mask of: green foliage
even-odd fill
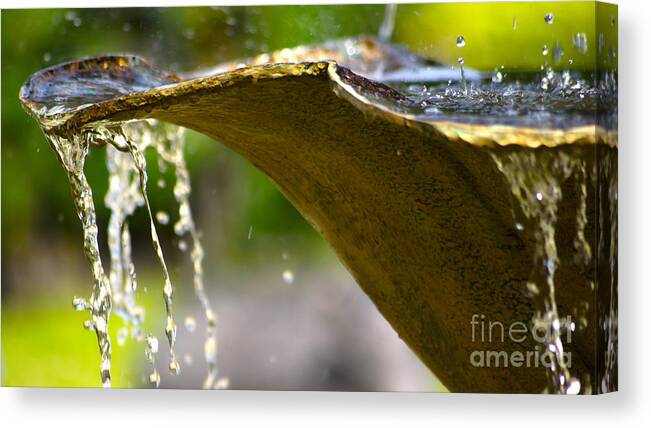
[[[82,326],[84,320],[88,318],[87,314],[74,312],[70,304],[70,294],[59,289],[55,294],[35,300],[19,299],[11,301],[11,306],[3,301],[2,314],[2,386],[22,386],[51,387],[55,386],[78,387],[101,387],[99,372],[100,360],[94,333],[84,330]],[[113,322],[110,329],[114,348],[112,363],[115,373],[123,374],[113,382],[116,387],[126,387],[132,380],[128,375],[135,367],[139,367],[141,351],[130,340],[130,346],[116,349],[116,332],[120,323]]]

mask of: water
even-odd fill
[[[554,21],[555,18],[553,14],[552,13],[548,13],[544,15],[544,20],[547,25],[552,25]]]
[[[90,264],[93,277],[93,285],[91,295],[88,301],[78,297],[73,298],[73,307],[78,310],[87,310],[92,318],[84,323],[84,327],[95,332],[98,344],[100,356],[100,374],[101,382],[104,387],[111,387],[111,363],[112,347],[108,331],[108,327],[112,306],[111,286],[102,266],[98,244],[98,229],[92,191],[84,173],[84,165],[90,142],[89,136],[85,134],[74,134],[68,139],[46,134],[49,143],[55,151],[68,178],[75,208],[81,222],[83,231],[83,245],[84,253]]]
[[[465,123],[490,125],[497,123],[510,126],[531,127],[542,129],[568,129],[595,124],[595,117],[600,108],[617,112],[616,89],[613,84],[608,87],[600,87],[594,84],[595,76],[566,71],[559,72],[549,69],[542,73],[510,74],[500,69],[492,76],[464,84],[464,82],[425,82],[417,84],[386,82],[407,97],[393,106],[397,110],[415,115],[419,119],[430,121],[455,121]],[[616,77],[612,74],[607,74],[607,80],[614,81]],[[606,127],[611,128],[615,124],[605,123]]]
[[[464,63],[465,61],[463,57],[459,57],[457,61],[459,65],[460,71],[460,80],[463,87],[464,95],[468,95],[468,88],[464,68]],[[466,44],[465,40],[463,36],[459,35],[457,38],[456,43],[457,48],[463,48]]]
[[[288,269],[288,270],[283,271],[282,276],[283,280],[286,284],[291,285],[294,281],[294,275],[293,271],[292,271]]]
[[[395,21],[397,8],[397,4],[387,4],[385,7],[385,12],[381,26],[378,33],[379,38],[384,41],[390,41],[395,25]]]
[[[573,36],[572,41],[573,47],[583,54],[586,54],[588,50],[588,44],[587,37],[585,33],[577,33]]]
[[[555,275],[561,261],[558,253],[556,239],[556,228],[559,206],[563,197],[562,186],[572,176],[580,186],[580,200],[576,214],[577,232],[575,244],[583,265],[587,266],[592,256],[590,244],[585,240],[586,214],[586,163],[579,157],[556,151],[516,151],[494,154],[493,158],[498,168],[510,185],[521,218],[516,217],[516,222],[521,225],[521,230],[531,228],[535,241],[534,266],[527,287],[535,303],[537,310],[532,319],[533,329],[540,329],[548,333],[546,344],[551,360],[551,367],[548,373],[550,385],[546,392],[570,393],[577,394],[581,389],[581,381],[572,376],[566,363],[562,338],[570,326],[569,321],[562,317],[557,308]]]
[[[176,180],[173,191],[179,206],[179,219],[174,225],[174,232],[180,236],[189,235],[192,242],[191,258],[194,272],[193,280],[195,293],[203,308],[207,325],[204,350],[208,368],[204,388],[217,387],[217,361],[216,316],[204,291],[203,276],[203,249],[194,222],[189,202],[191,187],[183,153],[184,147],[183,129],[151,120],[107,126],[99,125],[68,134],[51,133],[49,125],[62,122],[68,113],[79,107],[77,103],[86,104],[77,97],[79,93],[86,92],[91,100],[126,93],[120,82],[92,70],[73,85],[71,81],[63,84],[71,92],[55,92],[62,87],[55,85],[50,87],[56,94],[44,100],[37,112],[45,134],[67,174],[76,210],[81,221],[84,235],[84,251],[92,269],[94,283],[90,300],[74,297],[72,306],[79,311],[87,310],[92,318],[83,325],[96,333],[101,359],[101,380],[104,387],[111,387],[110,363],[112,351],[108,328],[112,310],[125,320],[133,338],[146,343],[145,355],[152,368],[149,380],[152,385],[159,386],[161,376],[154,368],[154,356],[157,352],[157,338],[143,332],[141,326],[144,316],[144,309],[136,304],[137,277],[131,254],[131,242],[128,220],[138,207],[145,207],[149,217],[152,244],[163,273],[163,295],[166,313],[164,329],[170,351],[169,372],[175,374],[180,372],[180,364],[174,352],[177,329],[173,313],[173,288],[156,228],[153,212],[147,196],[147,167],[144,155],[145,150],[154,149],[159,158],[159,165],[174,167]],[[109,188],[104,201],[111,213],[108,226],[107,237],[110,256],[110,268],[107,276],[101,261],[93,195],[84,173],[84,162],[90,147],[105,146],[109,179]],[[165,80],[147,78],[127,71],[129,78],[140,89],[143,81],[156,86]],[[169,223],[169,215],[162,210],[154,216],[161,225]],[[128,335],[120,329],[117,342],[124,343]]]

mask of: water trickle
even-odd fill
[[[383,19],[378,35],[379,38],[384,41],[389,41],[391,38],[394,30],[397,7],[397,4],[387,4],[385,7],[385,11]]]
[[[516,227],[519,231],[524,229],[523,223],[532,232],[535,242],[533,268],[526,288],[537,309],[532,319],[533,329],[545,332],[547,352],[550,358],[551,366],[548,372],[549,384],[547,392],[567,394],[578,394],[581,389],[581,381],[571,375],[565,353],[563,339],[568,329],[572,330],[571,314],[561,315],[557,307],[555,275],[561,262],[555,236],[560,204],[563,198],[562,186],[570,179],[577,183],[580,198],[575,216],[576,220],[577,235],[575,240],[580,266],[587,266],[592,258],[592,250],[589,243],[585,240],[585,230],[587,223],[587,183],[586,161],[579,156],[562,151],[546,151],[517,150],[505,152],[497,152],[492,155],[499,170],[505,177],[515,199],[521,218],[516,219]]]
[[[203,309],[206,322],[205,356],[208,364],[208,372],[204,381],[204,388],[213,388],[218,375],[217,362],[217,319],[210,302],[205,292],[203,264],[204,251],[199,234],[194,222],[190,204],[191,189],[189,172],[184,159],[184,129],[168,125],[166,142],[170,145],[159,150],[161,158],[175,167],[175,173],[176,181],[173,191],[179,206],[179,218],[174,227],[175,233],[179,236],[189,235],[192,243],[192,249],[190,253],[194,271],[193,282],[195,294]],[[182,240],[178,244],[181,249],[181,242],[186,242]]]
[[[145,356],[150,365],[152,372],[148,375],[149,383],[156,387],[158,387],[160,383],[160,375],[155,367],[155,356],[158,352],[158,338],[151,336],[147,336],[145,340],[146,341]]]
[[[144,316],[144,309],[136,304],[137,278],[131,256],[131,242],[128,219],[138,207],[144,206],[149,216],[152,244],[163,273],[163,295],[166,309],[165,332],[170,350],[169,372],[176,375],[181,368],[174,351],[177,331],[172,311],[174,287],[171,281],[153,217],[161,224],[169,223],[169,215],[161,210],[154,216],[147,195],[147,177],[144,151],[151,148],[157,152],[161,165],[175,167],[176,179],[174,193],[179,206],[179,221],[173,226],[178,236],[189,234],[192,240],[191,258],[193,263],[195,292],[204,310],[207,323],[207,359],[209,368],[205,387],[213,388],[217,376],[216,355],[216,319],[203,288],[203,251],[193,219],[189,203],[190,188],[189,177],[183,155],[183,129],[151,120],[127,123],[109,128],[101,125],[64,136],[48,133],[44,127],[46,136],[67,173],[76,209],[84,229],[84,251],[92,267],[94,285],[91,297],[88,301],[77,296],[73,300],[74,309],[81,311],[88,310],[92,318],[84,325],[96,333],[100,350],[102,385],[110,386],[111,343],[108,333],[109,318],[112,310],[126,321],[127,326],[118,332],[118,344],[124,343],[129,329],[136,340],[145,340],[147,347],[145,353],[153,371],[148,378],[155,387],[160,383],[160,375],[153,367],[157,344],[151,336],[144,333],[141,327]],[[104,272],[100,257],[93,194],[83,172],[84,161],[89,149],[93,145],[106,146],[107,166],[109,173],[109,188],[104,200],[111,213],[107,233],[110,261],[108,277]]]
[[[76,134],[66,138],[46,133],[47,140],[54,150],[68,177],[75,208],[81,222],[83,230],[83,243],[84,253],[90,264],[93,277],[93,285],[89,302],[83,301],[78,298],[73,299],[73,304],[76,309],[87,310],[92,318],[84,323],[84,327],[96,333],[100,354],[100,376],[103,387],[111,387],[111,374],[110,370],[112,350],[110,338],[108,332],[108,325],[112,307],[111,287],[102,265],[98,242],[98,229],[92,191],[84,172],[84,164],[92,139],[89,134]]]

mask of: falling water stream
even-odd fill
[[[520,230],[531,226],[535,240],[534,267],[527,286],[528,291],[535,302],[536,311],[532,320],[534,329],[540,329],[547,332],[547,351],[551,358],[551,366],[548,374],[551,381],[547,392],[554,392],[576,394],[581,391],[581,381],[570,374],[570,370],[565,361],[564,348],[562,338],[567,328],[574,330],[577,325],[561,317],[557,306],[555,276],[560,260],[556,242],[556,224],[558,219],[563,185],[570,177],[575,178],[580,189],[578,193],[580,200],[577,205],[575,246],[582,264],[588,264],[592,256],[590,244],[585,240],[587,183],[585,162],[579,157],[553,151],[536,152],[528,150],[493,155],[495,163],[506,179],[517,202],[522,218],[516,218],[516,227]]]
[[[131,242],[128,220],[138,207],[145,206],[149,218],[152,244],[163,273],[163,294],[166,312],[165,331],[170,351],[169,372],[175,374],[180,372],[180,364],[174,352],[177,328],[173,313],[173,286],[155,225],[153,211],[147,196],[147,168],[144,152],[150,148],[157,153],[160,168],[174,167],[176,179],[173,191],[179,206],[178,219],[173,228],[178,236],[190,235],[192,242],[191,258],[194,272],[193,280],[195,293],[203,309],[207,325],[204,350],[208,371],[203,388],[214,388],[218,382],[217,357],[216,316],[205,293],[202,264],[204,252],[193,218],[189,200],[191,188],[184,156],[184,129],[152,120],[125,123],[110,127],[102,125],[66,135],[48,133],[44,127],[45,134],[67,174],[77,213],[82,223],[84,235],[84,252],[92,267],[94,286],[89,300],[79,297],[73,299],[74,309],[90,311],[91,319],[84,325],[96,333],[100,351],[102,385],[108,388],[111,384],[110,362],[111,358],[111,343],[108,332],[109,319],[112,311],[124,318],[133,338],[146,344],[145,354],[151,366],[150,383],[158,387],[161,378],[154,366],[158,345],[156,337],[142,331],[144,311],[135,301],[137,285],[136,271],[131,256]],[[107,277],[102,265],[98,242],[98,229],[92,190],[84,175],[84,160],[92,146],[106,146],[109,188],[104,201],[111,213],[107,232],[110,257],[110,269]]]

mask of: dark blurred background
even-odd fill
[[[383,5],[311,6],[2,10],[2,381],[4,385],[60,386],[99,386],[96,337],[81,328],[86,315],[73,312],[70,303],[72,295],[90,295],[91,275],[82,253],[81,231],[62,170],[35,122],[22,109],[17,99],[20,86],[36,70],[75,58],[111,53],[137,53],[165,70],[187,71],[282,48],[360,34],[377,35],[387,7]],[[347,273],[328,246],[264,176],[238,156],[203,135],[188,131],[187,157],[193,186],[192,205],[206,248],[207,289],[220,316],[220,367],[234,388],[378,390],[434,390],[441,386],[403,343]],[[565,53],[561,67],[579,69],[594,65],[595,40],[588,40],[588,53],[573,50],[571,40],[577,30],[591,34],[595,24],[590,3],[537,3],[399,5],[392,41],[451,65],[462,55],[467,66],[489,71],[505,65],[506,70],[537,70],[543,62],[541,46],[562,43]],[[177,289],[176,317],[181,327],[185,316],[194,316],[199,324],[196,332],[179,331],[179,346],[184,375],[173,379],[163,370],[162,386],[200,387],[205,364],[201,356],[202,325],[200,312],[192,294],[190,264],[170,226],[158,226]],[[147,309],[147,327],[161,339],[159,361],[166,362],[163,331],[162,280],[150,248],[148,225],[142,209],[130,223],[140,286],[138,297]],[[113,370],[116,386],[143,386],[145,370],[142,344],[128,340],[124,346],[115,345]],[[102,202],[108,183],[103,149],[90,154],[85,171],[94,190],[100,228],[105,228],[109,215]],[[176,207],[170,187],[148,186],[152,205],[173,215]],[[150,183],[173,180],[150,167]],[[460,51],[455,42],[458,35],[464,35],[467,45]],[[552,27],[542,17],[551,11],[556,16]],[[113,315],[112,335],[122,322]],[[291,271],[294,281],[283,281],[284,271]],[[102,229],[103,255],[108,254]]]

